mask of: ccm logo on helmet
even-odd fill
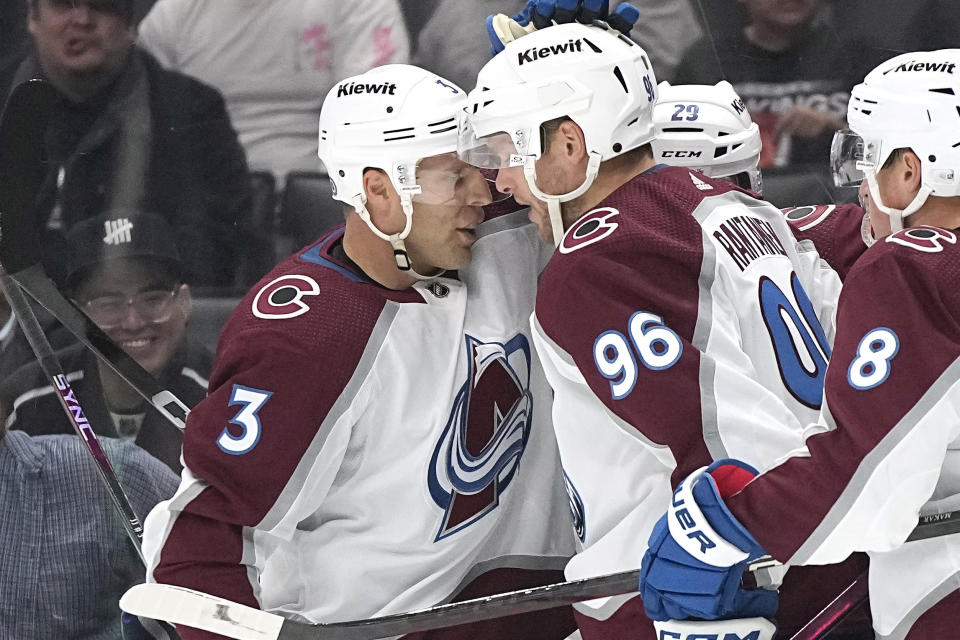
[[[938,63],[909,61],[905,63],[901,64],[894,68],[883,72],[885,75],[891,72],[929,71],[953,74],[956,66],[956,63],[942,62]]]
[[[566,43],[546,46],[544,47],[533,47],[525,50],[517,54],[519,65],[523,65],[526,62],[531,62],[557,55],[571,53],[582,53],[582,46],[584,42],[596,53],[602,53],[601,49],[585,38],[579,39],[575,40],[571,39]]]
[[[391,82],[375,83],[365,83],[349,82],[338,87],[337,97],[360,94],[374,94],[395,95],[396,88],[396,84]]]
[[[702,156],[702,151],[674,150],[666,150],[662,152],[662,157],[667,158],[675,157],[676,158],[698,158]]]

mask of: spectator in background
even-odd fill
[[[318,171],[322,168],[317,156],[317,121],[323,97],[338,78],[356,75],[376,66],[409,60],[409,41],[397,0],[217,0],[158,0],[139,28],[140,43],[167,67],[193,76],[218,88],[226,99],[227,106],[253,171],[272,171],[281,185],[289,170]]]
[[[238,224],[249,205],[249,186],[244,155],[217,91],[181,74],[163,70],[152,57],[134,47],[133,0],[29,0],[28,28],[33,40],[33,52],[18,69],[16,82],[42,75],[61,93],[45,140],[49,171],[38,197],[37,216],[50,230],[44,246],[45,261],[55,278],[62,277],[62,235],[77,222],[113,208],[151,210],[166,218],[175,232],[193,282],[202,285],[232,284],[238,252]]]
[[[26,29],[27,3],[22,0],[7,0],[0,3],[0,96],[6,96],[9,92],[15,71],[29,51],[29,39]]]
[[[753,119],[759,126],[762,139],[761,167],[809,164],[823,165],[834,131],[844,127],[849,89],[862,74],[852,44],[842,43],[829,23],[828,14],[823,11],[824,0],[736,0],[745,11],[740,28],[728,34],[724,31],[702,38],[685,53],[675,75],[677,84],[713,84],[722,79],[728,80],[743,99]],[[734,10],[734,0],[723,0],[729,3]]]
[[[71,436],[32,437],[20,430],[7,433],[0,422],[0,514],[0,549],[0,637],[39,640],[117,640],[120,635],[119,597],[131,586],[144,581],[145,569],[112,506],[110,497],[99,477],[97,467],[79,438]],[[159,502],[173,496],[179,480],[171,470],[132,444],[103,437],[100,441],[137,515],[142,519]]]
[[[67,285],[73,299],[107,335],[187,405],[192,407],[205,396],[213,355],[206,349],[188,342],[186,330],[191,308],[190,289],[183,281],[183,268],[171,231],[163,219],[146,213],[126,216],[103,216],[78,223],[67,236],[70,252]],[[86,348],[78,344],[56,352],[91,425],[98,434],[133,441],[179,473],[182,439],[179,431]],[[62,411],[56,393],[36,361],[17,371],[0,385],[0,400],[8,409],[7,428],[27,430],[31,435],[73,433],[71,424]]]
[[[484,34],[484,23],[487,16],[495,13],[516,14],[527,3],[523,0],[477,0],[471,3],[460,0],[441,0],[433,15],[420,32],[416,49],[415,64],[450,80],[459,86],[469,89],[475,86],[477,72],[490,58],[490,41]],[[670,79],[684,51],[695,42],[702,32],[689,0],[630,0],[640,11],[640,16],[630,35],[646,49],[659,78]],[[619,4],[618,0],[611,0],[611,9]]]

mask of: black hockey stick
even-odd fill
[[[15,87],[9,98],[0,123],[0,245],[10,242],[1,221],[31,215],[43,173],[43,137],[56,95],[53,89],[45,82],[32,80]],[[76,433],[80,436],[94,460],[127,533],[141,558],[142,526],[118,480],[111,464],[89,424],[64,373],[25,296],[15,282],[0,267],[0,280],[11,308],[44,372],[58,392],[58,398]]]
[[[39,224],[30,218],[9,210],[0,212],[0,227],[3,231],[3,237],[0,241],[0,262],[8,274],[29,295],[49,312],[83,344],[109,366],[140,395],[180,430],[184,429],[189,408],[169,390],[165,388],[60,292],[44,271],[40,255]]]
[[[180,587],[155,583],[138,585],[128,590],[120,602],[121,609],[129,613],[191,627],[241,640],[369,640],[464,624],[562,606],[580,601],[635,592],[639,582],[639,569],[473,599],[406,613],[338,623],[312,624],[298,622],[211,595]],[[912,541],[960,532],[960,511],[923,517],[908,539]],[[825,626],[829,606],[791,640],[813,640],[824,637],[840,618]],[[867,593],[856,590],[866,585],[865,576],[861,585],[856,582],[836,600],[847,598],[851,603],[844,612],[862,602]],[[762,558],[748,568],[753,571],[769,566]]]

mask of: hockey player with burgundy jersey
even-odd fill
[[[779,210],[752,193],[690,169],[655,164],[650,144],[654,129],[651,115],[657,87],[644,49],[598,26],[558,25],[516,39],[482,69],[470,98],[460,148],[461,157],[477,165],[498,168],[497,187],[529,206],[543,238],[558,246],[541,279],[533,323],[534,340],[554,392],[554,424],[581,545],[566,571],[568,580],[639,567],[638,540],[644,540],[669,502],[672,486],[695,468],[737,452],[764,469],[802,445],[819,410],[832,337],[833,306],[840,283],[835,274],[803,255]],[[577,606],[579,627],[584,638],[657,638],[638,597],[623,596]],[[793,590],[798,574],[789,572],[783,610],[796,621],[817,612],[818,606]],[[817,584],[846,584],[857,571],[852,567],[844,575],[831,568]]]
[[[879,65],[852,92],[848,117],[851,130],[836,134],[831,156],[836,177],[849,184],[860,183],[874,243],[849,270],[839,302],[834,350],[827,374],[818,431],[795,456],[753,480],[754,471],[736,460],[699,470],[686,479],[653,534],[644,563],[643,598],[649,614],[659,618],[765,615],[769,604],[738,588],[721,593],[708,586],[738,582],[742,563],[765,553],[790,564],[822,564],[840,561],[854,551],[869,551],[871,610],[877,639],[955,638],[960,620],[960,533],[906,542],[919,517],[952,512],[960,507],[960,302],[956,276],[960,273],[960,133],[960,84],[955,73],[960,61],[960,49],[902,54]],[[691,531],[711,544],[689,544]]]
[[[479,171],[456,158],[457,118],[466,94],[446,80],[414,67],[390,64],[336,84],[326,98],[320,117],[320,156],[330,173],[335,197],[347,205],[346,224],[281,263],[245,296],[223,330],[207,397],[191,412],[184,437],[184,472],[178,495],[154,509],[145,525],[144,549],[152,581],[185,586],[302,621],[335,622],[401,613],[446,602],[560,581],[575,539],[550,418],[550,390],[534,352],[529,329],[537,277],[547,257],[524,212],[484,222],[482,206],[491,202],[490,188]],[[404,637],[443,640],[530,638],[562,640],[576,628],[569,607]],[[210,637],[196,630],[180,629],[183,640]]]

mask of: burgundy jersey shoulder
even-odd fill
[[[207,395],[190,413],[184,439],[184,458],[191,471],[217,488],[230,486],[246,498],[238,508],[246,524],[257,523],[273,504],[339,398],[354,380],[364,354],[385,338],[393,317],[385,308],[392,303],[426,303],[415,290],[396,292],[376,285],[330,253],[343,234],[342,226],[278,265],[246,294],[223,329]],[[238,407],[252,398],[259,400],[252,429],[237,426]],[[244,469],[249,465],[269,465],[270,474],[247,474]],[[237,434],[252,432],[262,434],[248,441]]]
[[[923,225],[905,229],[887,236],[866,250],[848,274],[841,300],[855,297],[867,305],[870,299],[878,295],[895,297],[897,287],[907,289],[902,295],[906,299],[908,292],[915,292],[910,297],[926,296],[931,303],[951,305],[960,301],[960,292],[956,286],[957,278],[960,274],[960,244],[957,231]],[[945,310],[960,318],[960,308],[952,307]],[[920,312],[929,313],[930,309],[924,309]],[[856,287],[847,286],[856,283]]]
[[[755,195],[728,182],[710,178],[688,168],[658,165],[621,186],[591,210],[583,215],[568,228],[551,264],[561,264],[582,259],[584,247],[592,246],[588,253],[603,253],[616,250],[623,245],[636,249],[637,242],[642,246],[654,243],[651,248],[657,249],[659,243],[667,243],[670,247],[689,246],[699,247],[701,240],[700,225],[690,216],[705,198],[733,191],[742,193],[755,198]]]
[[[731,192],[739,192],[755,199],[753,194],[725,181],[712,179],[698,172],[682,167],[658,165],[626,183],[571,225],[545,271],[541,280],[538,298],[538,315],[541,308],[541,299],[558,296],[563,300],[563,291],[587,283],[573,282],[585,278],[593,282],[598,275],[589,264],[619,264],[614,273],[606,273],[604,277],[657,278],[667,273],[645,272],[638,260],[648,261],[650,268],[656,270],[655,264],[667,265],[682,263],[699,274],[703,251],[701,226],[692,214],[705,198]]]
[[[844,280],[855,262],[867,249],[862,234],[865,212],[858,204],[828,204],[786,208],[782,211],[795,237],[799,240],[811,240],[821,257],[836,271],[840,278]]]
[[[413,290],[395,291],[380,286],[370,280],[354,266],[334,256],[333,248],[341,241],[344,230],[342,225],[322,237],[315,243],[282,261],[248,291],[226,323],[221,336],[221,349],[237,341],[248,343],[252,340],[293,342],[306,350],[323,350],[332,346],[342,349],[354,343],[362,349],[368,335],[388,301],[415,303],[424,303],[423,298]]]

